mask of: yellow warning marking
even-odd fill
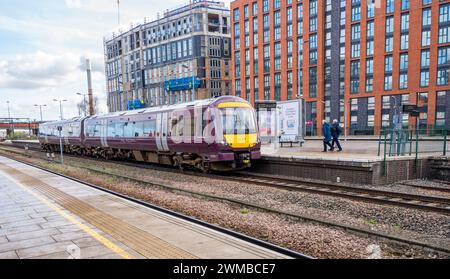
[[[102,236],[77,220],[72,216],[51,203],[44,197],[27,188],[27,187],[9,175],[3,172],[3,174],[18,185],[23,189],[41,201],[45,204],[50,208],[71,222],[91,236],[97,240],[106,247],[117,254],[126,259],[132,259],[133,257],[128,253],[106,238]]]

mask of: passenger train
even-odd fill
[[[107,159],[128,159],[152,163],[171,165],[181,168],[188,167],[194,167],[204,172],[215,171],[226,171],[250,168],[252,160],[260,159],[261,155],[260,149],[261,145],[258,133],[258,129],[255,111],[249,103],[240,98],[232,96],[224,96],[215,99],[194,101],[189,103],[127,111],[61,121],[45,123],[40,126],[39,141],[43,149],[48,152],[60,151],[60,136],[64,152],[84,156],[91,156]]]

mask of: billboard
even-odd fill
[[[277,106],[279,110],[279,125],[280,129],[279,133],[282,140],[287,141],[304,141],[304,123],[303,99],[298,99],[296,100],[278,102]]]

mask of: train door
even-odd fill
[[[165,151],[169,151],[168,143],[169,129],[168,112],[165,112],[164,114],[163,112],[162,127],[163,132],[162,137],[162,146],[164,150]]]
[[[107,119],[103,119],[101,120],[100,121],[101,125],[100,126],[100,138],[102,147],[108,147],[107,136],[107,130],[108,126]]]
[[[168,137],[168,115],[167,111],[162,113],[158,113],[157,115],[156,132],[156,142],[158,151],[169,151],[167,139]]]

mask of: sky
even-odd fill
[[[107,112],[106,99],[106,83],[104,75],[103,38],[108,37],[120,28],[125,30],[133,24],[156,19],[158,13],[162,14],[164,10],[177,7],[190,2],[186,0],[120,0],[121,27],[118,25],[117,12],[117,0],[0,0],[0,118],[8,117],[7,104],[9,100],[11,117],[20,118],[40,119],[39,108],[33,105],[48,105],[43,110],[43,120],[55,120],[59,118],[59,103],[52,101],[56,99],[66,99],[63,108],[64,118],[79,116],[76,105],[84,98],[75,93],[87,94],[87,85],[85,67],[85,59],[90,57],[92,65],[94,94],[99,100],[101,112]]]

